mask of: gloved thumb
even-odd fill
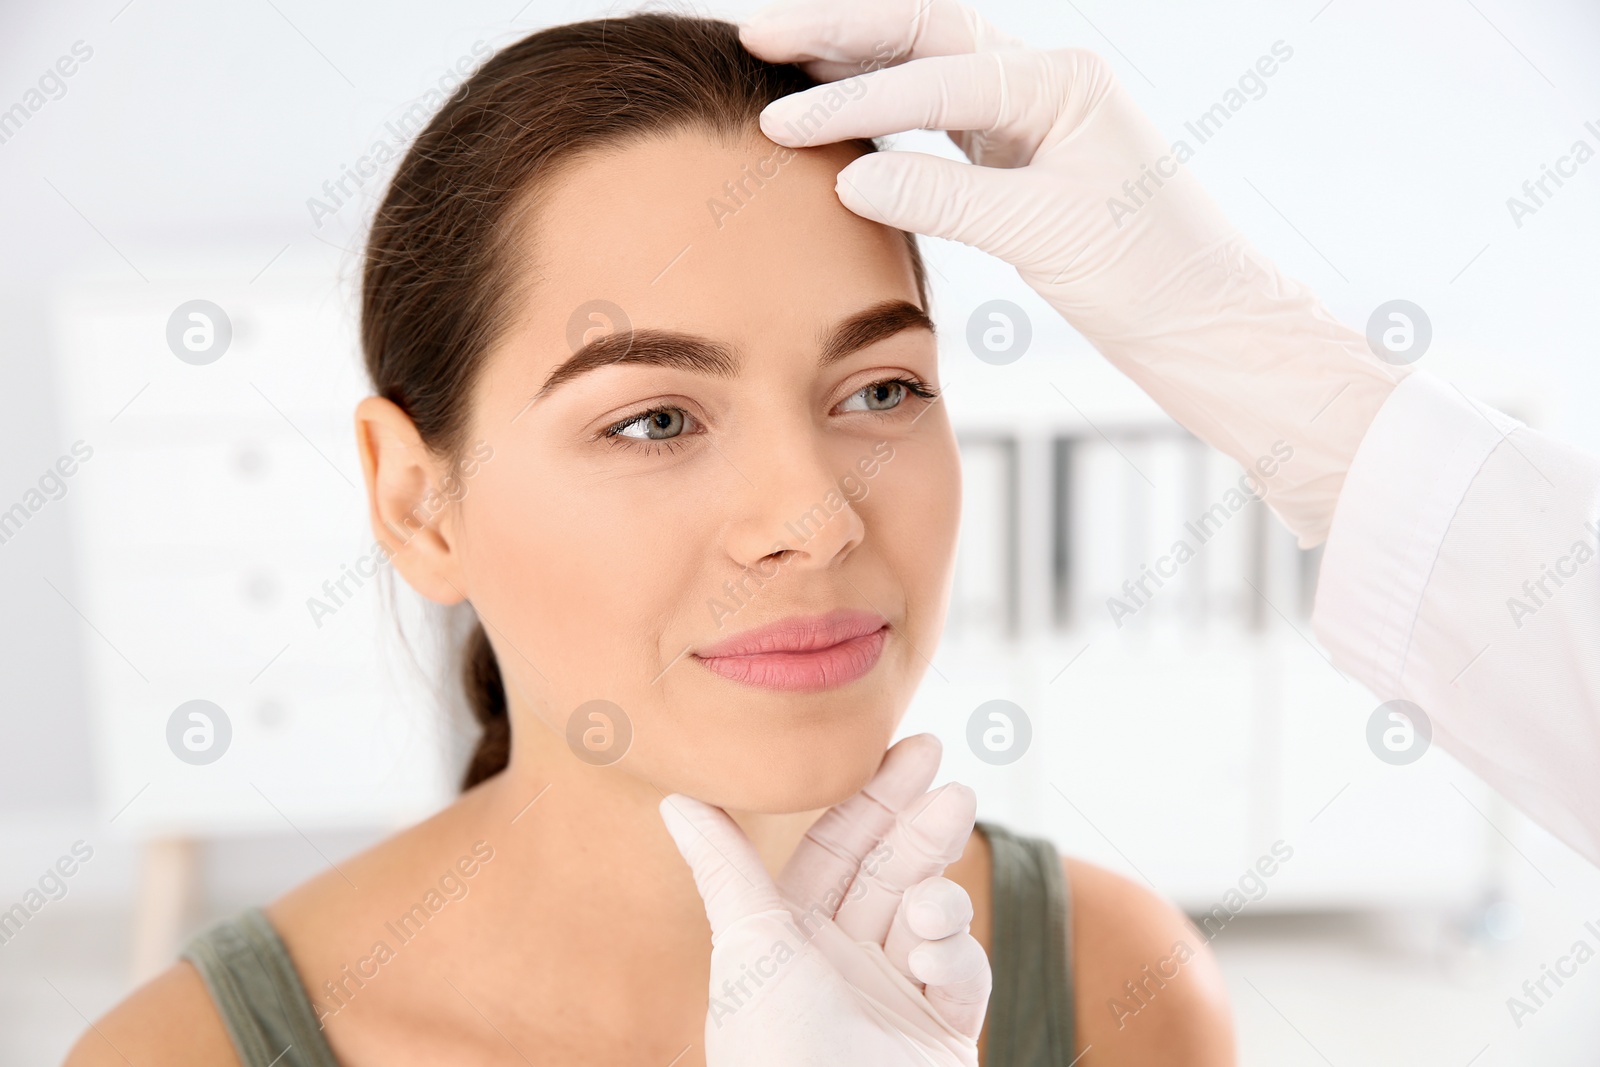
[[[664,798],[658,806],[667,829],[692,872],[710,923],[713,941],[741,918],[775,913],[787,922],[789,913],[752,843],[734,821],[721,809],[676,792]]]
[[[856,214],[898,229],[955,240],[1000,256],[1015,224],[1016,205],[1007,188],[1021,171],[974,165],[917,152],[883,151],[862,155],[838,171],[835,189],[842,203]]]

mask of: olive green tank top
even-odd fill
[[[1076,1061],[1074,1010],[1068,943],[1068,894],[1058,853],[1048,840],[1015,835],[994,824],[978,823],[992,851],[992,992],[988,1010],[985,1067],[1068,1067]],[[252,908],[192,938],[181,954],[200,971],[243,1067],[339,1067],[286,948],[260,908]]]

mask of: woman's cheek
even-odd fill
[[[546,508],[541,521],[545,529],[536,568],[550,595],[539,595],[571,641],[573,653],[602,657],[607,671],[620,682],[641,672],[646,682],[666,664],[658,661],[670,639],[678,639],[686,625],[696,637],[705,630],[699,614],[704,612],[707,545],[714,539],[717,518],[714,498],[677,478],[621,480],[584,487],[575,485],[563,503]],[[665,655],[669,658],[682,648],[681,641]]]
[[[959,452],[952,433],[946,432],[911,441],[894,442],[894,457],[884,464],[873,489],[886,531],[880,542],[906,592],[910,625],[926,638],[940,632],[954,563],[961,502],[961,472]]]

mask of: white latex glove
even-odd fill
[[[1307,548],[1325,538],[1346,470],[1370,422],[1407,369],[1379,361],[1359,332],[1337,321],[1311,291],[1283,275],[1238,233],[1098,56],[1083,50],[1029,51],[953,0],[799,0],[764,9],[740,29],[747,49],[770,61],[799,62],[819,80],[859,76],[848,92],[828,84],[775,101],[762,114],[762,130],[774,141],[793,147],[921,129],[947,130],[975,166],[920,153],[893,151],[864,155],[839,172],[838,195],[848,209],[893,227],[961,241],[1004,259],[1105,356],[1194,434],[1265,477],[1266,499]],[[1113,197],[1136,211],[1114,214]]]
[[[992,983],[988,960],[969,930],[972,908],[967,893],[940,873],[960,855],[975,823],[975,797],[958,783],[927,792],[942,750],[933,735],[916,735],[891,748],[878,772],[861,792],[823,814],[774,882],[750,842],[725,812],[679,793],[666,797],[659,806],[664,821],[695,877],[712,931],[711,975],[705,1042],[707,1067],[818,1065],[888,1067],[977,1067],[976,1044]]]

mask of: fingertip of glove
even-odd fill
[[[923,732],[905,737],[894,746],[897,749],[904,745],[908,750],[927,750],[934,754],[942,757],[942,742],[937,735],[930,732]]]
[[[663,797],[658,806],[658,811],[669,833],[677,840],[681,840],[681,835],[692,827],[693,805],[698,803],[693,798],[681,793],[673,793]]]
[[[879,206],[884,199],[883,184],[875,178],[875,168],[881,168],[884,164],[872,161],[888,158],[892,153],[870,153],[854,160],[841,169],[836,177],[835,191],[842,203],[854,213],[870,220],[889,225],[894,224]]]
[[[792,94],[769,103],[760,113],[758,121],[762,133],[769,139],[780,145],[793,148],[806,147],[810,144],[810,140],[789,118],[792,106],[789,102],[797,94]]]
[[[908,909],[907,917],[914,932],[923,937],[931,936],[925,931],[938,929],[947,922],[946,910],[940,902],[932,899],[920,899]]]
[[[936,796],[935,803],[953,816],[958,814],[964,817],[976,817],[976,793],[972,788],[960,782],[952,781],[941,787]]]
[[[976,817],[976,794],[970,787],[958,782],[950,782],[930,792],[906,813],[909,826],[927,840],[948,845],[957,857],[965,844],[965,836],[957,831],[970,832]]]
[[[933,734],[924,733],[906,737],[895,743],[886,753],[872,779],[863,787],[862,791],[892,811],[898,811],[915,802],[927,789],[937,771],[942,755],[942,745]]]
[[[761,48],[763,28],[761,22],[761,12],[757,12],[747,19],[736,24],[737,31],[741,44],[748,51],[760,58],[764,58]]]
[[[907,768],[931,766],[936,769],[942,758],[942,742],[933,734],[927,732],[908,736],[895,743],[889,750],[886,759],[892,759],[894,766]],[[929,772],[929,781],[933,773]]]
[[[766,5],[736,23],[737,30],[741,44],[754,55],[769,62],[787,62],[793,60],[792,29],[787,25],[792,19],[786,5],[782,3]]]

